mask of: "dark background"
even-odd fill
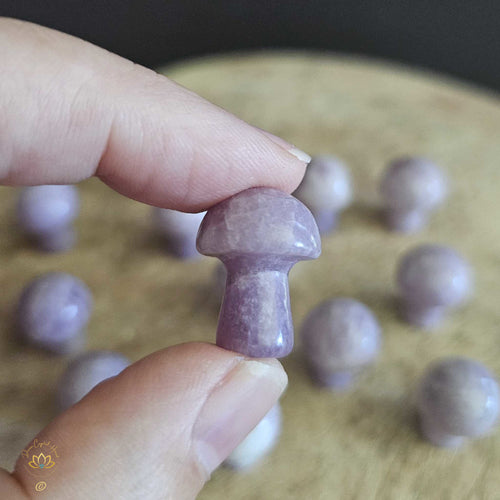
[[[0,15],[28,20],[78,36],[142,64],[152,67],[185,57],[234,50],[266,47],[324,49],[382,57],[445,72],[500,91],[500,1],[494,0],[308,0],[148,0],[0,0]]]

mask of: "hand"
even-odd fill
[[[94,175],[124,195],[153,205],[185,211],[200,211],[235,193],[252,186],[265,185],[291,192],[299,183],[309,157],[286,142],[249,125],[162,76],[73,37],[24,22],[0,18],[0,177],[4,185],[74,183]],[[60,459],[43,492],[34,492],[37,479],[26,472],[21,456],[12,475],[0,469],[0,498],[56,498],[193,499],[210,475],[278,399],[286,385],[286,375],[277,360],[251,360],[209,344],[185,344],[153,353],[95,388],[77,404],[57,417],[36,437],[56,443]]]

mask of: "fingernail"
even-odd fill
[[[294,156],[299,160],[305,163],[309,163],[311,161],[311,157],[303,151],[297,148],[292,144],[277,136],[266,131],[262,129],[259,129],[263,134],[276,144],[281,147]]]
[[[306,153],[303,151],[295,147],[292,148],[287,151],[294,156],[299,160],[303,162],[308,164],[311,160],[311,156]]]
[[[271,360],[244,360],[235,367],[212,392],[203,407],[193,428],[193,442],[196,447],[200,463],[204,466],[209,475],[221,464],[234,449],[258,423],[276,402],[287,385],[287,377],[279,361]]]

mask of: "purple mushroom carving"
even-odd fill
[[[311,375],[319,385],[340,390],[349,388],[358,374],[367,366],[374,362],[380,350],[381,342],[381,331],[378,321],[370,309],[363,304],[355,300],[347,298],[336,298],[324,302],[312,310],[306,318],[301,330],[301,338],[305,357]]]
[[[309,208],[314,216],[321,234],[326,234],[334,230],[337,224],[338,214],[350,204],[352,197],[351,177],[347,168],[340,160],[332,156],[315,156],[308,166],[302,182],[293,194]]]
[[[79,212],[79,196],[77,188],[72,185],[43,185],[24,188],[19,197],[17,207],[17,216],[20,227],[30,236],[37,241],[39,247],[43,250],[51,252],[67,251],[73,246],[76,238],[73,223]]]
[[[153,221],[157,231],[161,235],[165,241],[167,250],[175,256],[184,259],[190,259],[200,257],[200,255],[196,248],[196,238],[200,224],[206,212],[196,213],[186,213],[168,209],[164,209],[155,207],[153,210]]]
[[[198,249],[202,254],[218,257],[225,265],[228,273],[224,298],[220,313],[217,334],[217,345],[253,357],[283,357],[291,352],[293,345],[293,331],[288,284],[288,272],[297,261],[317,258],[321,251],[321,242],[317,226],[311,213],[298,199],[273,188],[252,188],[239,193],[209,209],[200,227],[197,242]]]
[[[431,364],[421,381],[417,393],[417,407],[423,436],[434,445],[442,447],[455,448],[464,444],[466,439],[481,436],[491,430],[498,418],[500,410],[500,393],[498,383],[494,377],[484,365],[471,359],[463,358],[446,358]]]
[[[469,265],[461,255],[451,248],[439,245],[421,245],[411,250],[402,257],[397,270],[397,283],[404,317],[409,323],[424,329],[433,329],[439,325],[448,311],[461,305],[470,296],[472,288],[472,272]]]
[[[381,181],[380,189],[385,207],[386,222],[391,230],[410,233],[415,232],[423,228],[426,224],[430,213],[443,203],[448,193],[447,179],[440,167],[428,160],[422,158],[411,157],[395,160],[389,165]]]
[[[51,272],[38,277],[27,286],[20,297],[17,310],[17,319],[21,337],[29,344],[60,354],[64,354],[77,351],[83,348],[86,340],[85,328],[90,316],[92,308],[92,298],[90,290],[81,280],[70,274],[58,272]]]

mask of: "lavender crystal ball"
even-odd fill
[[[382,179],[380,189],[384,203],[387,224],[392,230],[411,233],[417,231],[426,225],[430,213],[443,203],[448,193],[447,180],[442,170],[437,165],[426,159],[410,157],[396,160],[389,165]]]
[[[43,185],[24,188],[19,196],[17,208],[17,216],[20,227],[30,236],[37,241],[40,248],[47,251],[64,251],[70,249],[74,244],[76,238],[73,223],[79,212],[79,196],[77,188],[72,185]]]
[[[426,329],[432,329],[439,325],[448,311],[459,306],[470,296],[472,289],[472,273],[470,267],[463,257],[450,247],[437,245],[422,245],[406,253],[400,261],[397,272],[397,282],[404,318],[411,324]]]
[[[278,402],[271,409],[262,419],[257,425],[229,456],[224,463],[224,465],[233,469],[240,470],[246,469],[252,466],[266,455],[270,453],[277,443],[281,432],[282,420],[282,411]]]
[[[374,362],[380,350],[381,342],[381,330],[376,318],[369,308],[355,300],[347,298],[337,298],[324,302],[311,311],[304,322],[301,331],[301,338],[305,357],[312,377],[321,385],[336,389],[346,389],[351,385],[356,375],[365,367]]]
[[[158,232],[164,239],[168,251],[177,257],[185,259],[195,258],[200,256],[196,248],[196,238],[200,224],[206,212],[196,213],[186,213],[168,209],[164,209],[155,207],[153,210],[153,222]]]
[[[498,384],[494,377],[485,366],[478,362],[467,358],[448,358],[436,362],[430,366],[422,379],[417,392],[417,408],[420,419],[421,429],[424,437],[436,446],[449,447],[457,447],[463,444],[467,438],[472,438],[480,436],[488,432],[494,425],[498,418],[500,410],[500,393]]]
[[[339,159],[331,156],[315,156],[308,166],[304,177],[294,195],[310,209],[314,216],[321,234],[325,234],[332,231],[336,226],[338,214],[351,203],[352,197],[351,177],[347,168]]]
[[[253,357],[282,357],[288,355],[293,346],[293,332],[288,285],[288,272],[297,261],[317,258],[320,254],[321,241],[316,223],[310,211],[296,198],[273,188],[252,188],[233,196],[208,210],[199,230],[197,242],[198,250],[203,254],[217,257],[224,263],[228,273],[225,292],[220,314],[217,333],[217,345]]]
[[[17,317],[21,335],[29,344],[47,349],[54,352],[63,354],[81,349],[85,343],[85,327],[89,319],[92,308],[92,301],[91,292],[81,280],[69,274],[58,272],[51,272],[37,278],[26,287],[21,296],[18,304]]]
[[[59,408],[63,410],[71,406],[76,403],[81,399],[97,385],[104,380],[117,375],[127,367],[130,363],[128,359],[119,353],[110,351],[103,350],[101,351],[89,351],[84,353],[72,360],[63,374],[59,382],[57,392],[57,399]]]

